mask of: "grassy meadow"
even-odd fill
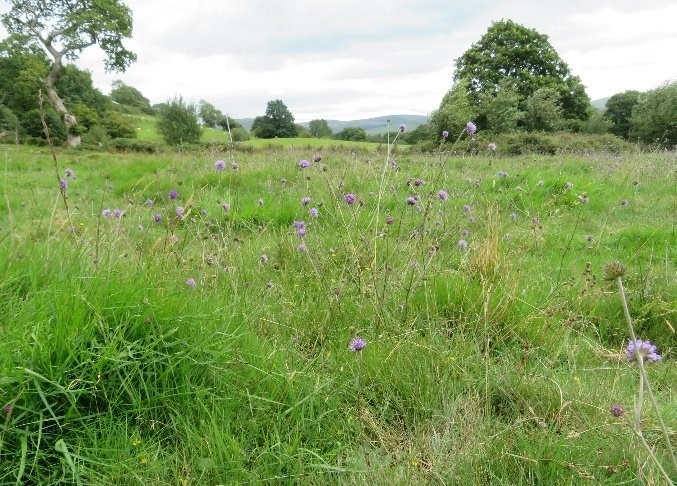
[[[617,286],[603,277],[605,264],[620,259],[628,270],[623,280],[638,337],[655,343],[663,359],[647,365],[651,386],[674,447],[677,418],[677,369],[675,359],[677,312],[677,158],[669,154],[504,157],[430,155],[335,151],[315,152],[292,147],[248,153],[194,152],[147,155],[59,149],[57,169],[48,148],[0,146],[0,438],[0,484],[218,485],[223,484],[542,484],[663,484],[676,475],[656,412],[646,400],[642,410],[643,441],[632,429],[640,373],[625,353],[629,338]],[[361,351],[350,350],[359,336],[367,344]],[[65,182],[66,205],[60,194],[59,178]],[[621,404],[624,414],[611,414],[613,404]]]

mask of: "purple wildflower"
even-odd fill
[[[477,128],[475,124],[473,122],[469,121],[466,125],[465,131],[466,131],[468,135],[474,135],[477,130]]]
[[[304,169],[305,169],[309,168],[311,164],[310,163],[308,160],[304,159],[301,159],[298,164],[299,168]]]
[[[194,278],[188,278],[186,281],[186,285],[191,288],[195,288],[197,284]]]
[[[450,133],[446,130],[443,130],[442,133],[442,138],[446,140],[448,138],[449,134]]]
[[[102,216],[105,218],[110,218],[112,213],[110,209],[105,209],[103,210],[102,211]]]
[[[217,160],[214,165],[215,169],[220,171],[225,169],[226,164],[225,161],[221,160]]]
[[[297,250],[300,252],[306,252],[307,250],[306,244],[302,243],[297,246]]]
[[[172,189],[172,190],[169,191],[168,194],[169,199],[174,200],[176,200],[178,197],[178,193],[177,191]]]
[[[123,213],[120,209],[114,209],[113,212],[113,216],[116,218],[121,218]]]
[[[367,343],[364,339],[360,337],[355,337],[357,338],[352,339],[349,345],[349,350],[352,352],[359,352],[363,350],[367,345]]]
[[[296,233],[299,238],[303,238],[304,237],[306,233],[306,229],[304,228],[298,228],[296,232]]]
[[[448,199],[448,194],[446,190],[443,189],[438,192],[438,196],[440,200],[445,201]]]
[[[624,410],[621,404],[613,404],[610,409],[610,413],[615,417],[620,417],[624,414]]]
[[[227,212],[230,211],[230,204],[226,203],[223,203],[222,206],[223,210]]]
[[[469,204],[465,204],[463,208],[464,212],[468,213],[469,212],[473,209],[472,208]]]
[[[645,341],[638,339],[635,341],[630,341],[626,351],[626,356],[628,360],[632,361],[636,359],[636,353],[640,354],[647,360],[653,362],[658,361],[662,358],[657,352],[657,347],[649,341]]]
[[[426,182],[419,178],[417,178],[416,180],[415,178],[414,184],[416,187],[420,187],[421,186]]]
[[[464,251],[468,249],[468,243],[465,239],[461,239],[458,243],[458,247],[459,249]]]
[[[152,199],[147,199],[145,203],[148,206],[153,206],[154,204],[154,200]]]
[[[317,218],[319,215],[319,210],[316,208],[314,207],[309,210],[310,217]]]
[[[303,221],[294,221],[293,226],[297,229],[304,229],[305,227],[305,222]]]
[[[345,202],[350,205],[354,204],[356,200],[356,198],[355,194],[349,193],[350,194],[346,194],[344,197]]]
[[[162,215],[158,213],[154,215],[154,220],[157,224],[158,223],[162,222]]]
[[[184,215],[185,211],[185,210],[183,207],[179,206],[177,207],[176,208],[176,214],[178,217],[182,217]]]
[[[399,127],[399,132],[402,133],[406,133],[406,125],[404,124],[400,124]]]
[[[394,217],[393,219],[392,215],[388,215],[385,220],[386,224],[390,225],[394,223]]]
[[[469,234],[469,231],[467,229],[463,229],[461,232],[461,234],[463,238],[467,238]]]
[[[306,206],[312,201],[311,197],[307,196],[305,197],[303,197],[300,202],[302,204],[300,205]]]
[[[62,191],[66,191],[68,188],[68,182],[67,180],[62,178],[59,182],[60,188]]]
[[[69,178],[74,176],[74,173],[72,169],[68,168],[66,168],[65,171],[65,176]]]
[[[412,206],[416,204],[417,200],[414,196],[409,196],[406,200],[407,205],[411,205]]]
[[[492,154],[493,153],[496,151],[496,144],[494,143],[490,143],[488,144],[488,148]]]

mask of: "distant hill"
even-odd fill
[[[608,101],[610,97],[605,97],[607,98],[603,98],[591,101],[592,106],[601,110],[605,110],[607,101]]]
[[[418,126],[428,121],[428,117],[421,115],[401,115],[391,115],[355,120],[326,120],[329,126],[335,134],[336,133],[347,127],[358,127],[362,128],[369,134],[378,134],[385,133],[388,128],[388,120],[390,120],[390,128],[391,132],[397,131],[400,124],[405,124],[408,130],[412,130]],[[236,119],[245,129],[250,130],[253,122],[253,118]],[[299,124],[308,128],[309,122],[303,122]]]

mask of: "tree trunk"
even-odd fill
[[[55,56],[55,60],[49,73],[44,82],[49,100],[54,109],[61,115],[67,132],[67,142],[69,146],[74,147],[79,146],[81,142],[80,134],[73,130],[77,122],[76,117],[67,110],[63,101],[58,94],[54,86],[57,78],[62,66],[61,61],[61,56]]]

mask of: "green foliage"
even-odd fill
[[[560,129],[563,125],[562,111],[558,104],[558,95],[557,91],[551,88],[540,88],[527,98],[525,102],[524,125],[528,130],[552,132]]]
[[[33,42],[29,37],[13,34],[0,42],[0,99],[4,105],[8,107],[18,114],[38,107],[38,99],[37,94],[40,89],[44,89],[43,79],[49,70],[49,64],[42,49]]]
[[[612,123],[612,127],[611,132],[620,137],[628,138],[631,126],[631,118],[632,112],[638,101],[641,93],[634,90],[629,90],[624,92],[615,94],[607,100],[606,105],[605,117]]]
[[[444,96],[438,109],[431,114],[430,124],[433,128],[436,139],[440,138],[443,131],[447,130],[452,138],[464,130],[468,121],[472,121],[475,117],[476,112],[468,97],[469,81],[462,79],[455,83],[452,89]]]
[[[98,89],[94,88],[91,73],[80,69],[73,64],[63,65],[57,80],[55,86],[60,96],[66,105],[72,111],[74,106],[78,104],[85,105],[100,115],[102,115],[111,108],[111,104],[110,99],[101,93]]]
[[[204,100],[201,100],[198,105],[199,107],[198,111],[198,115],[201,120],[203,125],[212,128],[216,128],[219,124],[224,118],[223,113],[210,103]]]
[[[231,134],[233,142],[241,142],[250,140],[250,135],[248,131],[241,126],[237,126],[231,129]]]
[[[105,115],[104,120],[104,126],[105,126],[109,136],[114,139],[119,138],[137,138],[136,128],[132,121],[129,118],[118,112],[110,109]]]
[[[138,89],[127,85],[120,80],[115,80],[112,84],[112,89],[110,95],[111,99],[116,103],[125,107],[132,108],[132,111],[139,111],[142,113],[151,115],[155,114],[155,110],[151,107],[150,102]]]
[[[39,31],[48,33],[44,38],[49,44],[56,43],[68,59],[75,60],[86,47],[97,43],[106,56],[104,63],[107,71],[124,71],[136,58],[135,54],[125,49],[122,43],[123,39],[130,37],[132,33],[132,17],[130,9],[119,0],[98,0],[94,2],[75,2],[68,0],[57,0],[46,2],[39,0],[9,0],[12,9],[2,16],[3,23],[10,33],[17,33],[31,37],[36,37],[33,25],[39,25]]]
[[[360,127],[347,127],[339,131],[334,137],[339,140],[354,141],[366,141],[367,137],[366,131]]]
[[[333,132],[329,126],[327,120],[323,119],[314,119],[309,122],[309,127],[308,129],[312,137],[319,138],[332,138]]]
[[[631,115],[631,128],[629,134],[630,139],[655,144],[665,147],[677,146],[677,81],[673,81],[640,95]]]
[[[79,124],[84,127],[85,131],[89,130],[92,127],[101,123],[101,118],[98,113],[87,105],[82,103],[75,103],[71,108],[72,113],[76,116]]]
[[[242,128],[246,133],[246,129],[243,128],[241,124],[234,119],[229,116],[225,115],[220,119],[218,120],[217,125],[223,129],[227,131],[229,129]]]
[[[591,106],[590,109],[589,119],[582,123],[579,130],[581,133],[594,134],[605,134],[610,132],[614,124],[609,120],[604,111],[603,111]]]
[[[19,119],[21,128],[20,132],[31,137],[46,139],[46,137],[39,110],[33,109],[21,114]],[[49,129],[50,136],[54,142],[63,142],[66,138],[66,131],[62,121],[58,114],[50,106],[45,106],[45,120]]]
[[[151,140],[140,140],[132,138],[118,138],[110,141],[110,147],[120,152],[130,152],[151,153],[155,153],[161,150],[162,146],[159,142]]]
[[[17,116],[9,108],[4,105],[0,104],[0,133],[5,132],[13,132],[17,130],[19,126],[19,122]]]
[[[173,146],[195,143],[199,141],[202,131],[199,124],[195,105],[184,102],[183,98],[179,97],[169,101],[161,107],[158,114],[157,125],[158,132],[162,135],[167,144]]]
[[[299,138],[309,138],[313,137],[313,136],[310,131],[303,126],[299,124],[295,124],[296,132],[296,137]]]
[[[404,139],[407,143],[412,144],[423,142],[429,140],[435,140],[440,138],[442,136],[436,133],[431,123],[425,123],[418,126],[414,129],[408,132],[404,135]]]
[[[556,91],[558,104],[565,119],[586,119],[589,99],[579,78],[572,75],[568,67],[549,42],[547,36],[510,20],[502,20],[493,23],[479,41],[471,46],[456,62],[454,77],[457,82],[464,79],[468,79],[467,92],[473,105],[478,106],[481,102],[481,95],[495,92],[502,82],[503,86],[510,85],[519,95],[521,103],[525,101],[539,89],[548,88]]]
[[[293,116],[284,103],[280,99],[267,102],[266,114],[263,116],[256,117],[253,123],[251,131],[256,137],[268,139],[273,138],[291,138],[296,137],[297,132]]]
[[[518,92],[512,88],[511,84],[504,79],[499,82],[498,89],[494,92],[485,92],[480,94],[480,115],[478,118],[478,123],[483,118],[486,123],[486,129],[496,133],[504,133],[517,130],[519,123],[523,120],[524,114],[520,109],[520,98]]]

